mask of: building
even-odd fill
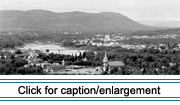
[[[121,67],[126,65],[121,61],[111,61],[107,64],[109,64],[110,71],[111,70],[115,68],[119,68],[117,69],[121,70]]]
[[[86,67],[82,66],[74,65],[70,65],[66,68],[69,69],[73,70],[78,69],[82,69]]]
[[[62,65],[63,66],[65,66],[65,62],[63,58]]]
[[[106,51],[105,50],[105,55],[103,59],[103,71],[109,71],[109,67],[107,55]]]
[[[47,62],[46,62],[42,64],[42,68],[43,68],[45,72],[58,72],[63,70],[67,70],[66,69],[65,61],[63,59],[62,64],[57,63],[53,63],[51,64]]]
[[[108,59],[106,51],[105,50],[105,55],[103,59],[103,71],[107,72],[108,74],[112,69],[117,68],[119,69],[117,70],[121,70],[121,67],[126,65],[121,61],[108,61]]]
[[[66,66],[60,65],[50,65],[52,66],[48,66],[48,70],[54,72],[58,72],[64,70],[66,70]]]
[[[41,66],[45,72],[49,72],[49,66],[51,66],[51,64],[46,61],[45,62],[41,64]]]

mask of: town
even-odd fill
[[[49,75],[167,75],[165,74],[174,75],[180,75],[180,58],[179,56],[180,52],[179,31],[178,29],[174,31],[170,30],[157,32],[153,35],[149,35],[141,34],[144,32],[139,32],[134,35],[132,35],[129,33],[100,34],[88,35],[92,37],[82,37],[84,33],[76,32],[74,36],[72,33],[69,36],[67,33],[63,34],[62,33],[58,34],[53,32],[44,33],[38,32],[27,32],[21,33],[5,32],[1,32],[1,36],[0,40],[1,44],[0,53],[0,74],[16,74]],[[8,37],[13,37],[15,38],[11,41]],[[50,39],[47,35],[52,34]],[[62,40],[62,36],[67,37]]]

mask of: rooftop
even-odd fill
[[[120,66],[124,66],[125,64],[121,61],[109,61],[109,66],[117,67]]]

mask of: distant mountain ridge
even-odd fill
[[[161,27],[165,27],[176,28],[180,28],[180,21],[175,21],[171,20],[173,21],[167,20],[139,20],[138,22],[148,25],[152,26]]]
[[[70,12],[65,12],[59,13],[43,10],[31,10],[27,11],[11,10],[2,10],[4,11],[0,11],[0,29],[19,29],[23,30],[24,29],[29,30],[27,29],[34,30],[46,30],[50,31],[71,32],[119,32],[123,31],[148,30],[154,30],[157,28],[141,24],[119,13],[110,12],[90,13],[82,12],[78,11]]]

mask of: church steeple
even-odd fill
[[[107,54],[105,49],[105,54],[103,60],[103,71],[108,71],[109,70],[108,63],[108,59]]]
[[[105,49],[105,54],[103,59],[103,63],[107,63],[108,61],[106,50]]]
[[[107,72],[108,70],[109,72],[109,67],[107,54],[106,49],[105,50],[105,54],[103,60],[103,71]],[[106,39],[105,37],[104,39],[104,44],[105,44],[107,40]]]

